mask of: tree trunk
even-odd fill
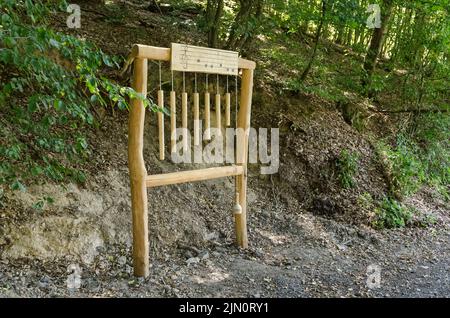
[[[321,17],[319,25],[316,31],[314,42],[315,40],[315,42],[312,54],[308,63],[300,78],[300,81],[303,82],[307,77],[309,73],[316,56],[319,42],[321,36],[326,14],[327,6],[326,0],[322,0],[322,6]]]
[[[366,50],[365,45],[365,43],[366,33],[364,28],[360,28],[360,35],[359,39],[357,43],[358,45],[364,48],[364,50]]]
[[[404,11],[403,8],[399,11],[398,24],[397,22],[396,34],[391,51],[391,59],[395,60],[400,49],[399,47],[404,35],[405,31],[405,25],[409,25],[411,18],[411,12],[410,10],[408,15],[408,11]]]
[[[328,39],[330,31],[329,28],[329,24],[324,24],[322,28],[322,39]]]
[[[241,38],[241,40],[238,45],[237,48],[241,48],[241,51],[245,50],[250,47],[250,46],[256,35],[258,35],[260,26],[261,25],[261,21],[263,14],[264,0],[257,0],[256,4],[255,5],[255,14],[254,16],[256,25],[254,25],[252,30],[248,30],[247,34]]]
[[[335,38],[335,43],[340,44],[344,43],[343,42],[344,30],[344,26],[339,26],[336,39]]]
[[[259,23],[262,16],[263,8],[263,4],[264,0],[239,0],[240,4],[239,10],[236,16],[232,26],[230,32],[226,45],[226,49],[233,49],[242,48],[245,46],[249,45],[253,37],[257,31],[259,27]],[[249,26],[249,22],[252,17],[255,21],[255,25]]]
[[[223,14],[224,2],[223,0],[207,0],[206,17],[206,23],[208,35],[208,46],[214,48],[218,46],[218,39],[219,33],[222,14]]]
[[[350,26],[346,37],[346,45],[350,46],[352,45],[353,37],[353,30]]]
[[[381,15],[381,24],[380,28],[375,28],[373,32],[369,48],[366,55],[365,60],[363,67],[364,71],[362,83],[363,87],[367,87],[370,86],[372,76],[376,66],[385,34],[386,33],[393,6],[393,0],[384,0]],[[368,96],[370,97],[374,94],[368,89]]]
[[[356,45],[359,43],[360,35],[361,37],[361,32],[360,28],[356,29],[355,30],[355,36],[353,44]]]

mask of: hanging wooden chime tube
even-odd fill
[[[205,140],[209,140],[211,139],[210,130],[210,95],[208,89],[208,75],[206,75],[206,90],[204,95],[205,101],[205,115],[204,113],[205,119]]]
[[[171,138],[170,136],[171,144],[171,152],[172,154],[176,153],[176,94],[174,90],[173,81],[173,70],[172,73],[172,89],[170,93],[170,103],[171,123]]]
[[[217,75],[217,85],[215,99],[216,120],[216,126],[218,130],[218,134],[221,135],[221,98],[219,90],[219,75]]]
[[[183,83],[182,104],[182,117],[183,137],[183,151],[187,151],[188,145],[187,141],[188,127],[188,114],[187,116],[188,97],[187,93],[185,89],[185,74],[183,71]]]
[[[193,97],[194,111],[194,146],[198,146],[200,142],[200,130],[199,109],[199,94],[197,91],[197,74],[195,74],[195,82],[194,87],[195,85]]]
[[[231,94],[229,93],[228,86],[228,77],[227,75],[226,81],[226,85],[225,104],[225,121],[226,126],[230,126],[231,124],[230,111],[231,113],[230,107],[231,109]]]
[[[160,160],[164,160],[165,159],[164,146],[164,115],[163,111],[164,105],[164,91],[162,90],[161,77],[161,63],[159,63],[159,81],[160,86],[157,94],[158,96],[158,108],[159,108],[157,117],[158,119],[159,142],[159,156]]]

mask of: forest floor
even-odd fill
[[[298,297],[450,297],[450,206],[432,188],[423,188],[405,202],[419,211],[412,224],[404,229],[376,230],[370,226],[373,216],[373,206],[363,198],[382,199],[388,189],[369,135],[360,133],[348,124],[334,104],[311,95],[284,96],[273,82],[285,72],[264,60],[257,60],[260,70],[256,75],[252,125],[256,127],[280,127],[280,168],[277,174],[270,176],[259,175],[259,165],[249,165],[248,210],[249,249],[243,250],[233,246],[234,228],[231,212],[234,182],[233,178],[149,189],[150,277],[136,280],[132,275],[130,198],[127,162],[127,116],[125,112],[99,113],[100,127],[88,132],[93,153],[84,168],[90,174],[86,184],[49,184],[30,186],[27,192],[4,192],[0,229],[0,297]],[[82,2],[83,28],[73,32],[95,43],[108,53],[126,56],[133,42],[166,47],[172,42],[202,43],[193,31],[191,13],[176,12],[173,16],[132,9],[104,12],[100,6]],[[357,187],[343,190],[337,181],[334,163],[342,148],[360,153],[359,170],[355,178]],[[154,173],[193,168],[157,160],[155,116],[146,117],[146,147],[144,152],[148,171]],[[73,266],[80,268],[81,288],[68,288]],[[380,269],[380,285],[373,287],[368,280],[374,268]],[[62,16],[55,19],[54,26],[66,32]],[[389,128],[383,118],[375,118],[374,124]],[[333,52],[335,61],[346,60],[339,53]],[[38,209],[31,207],[40,201],[44,204]],[[423,224],[426,217],[432,217],[433,222]]]

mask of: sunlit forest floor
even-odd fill
[[[373,141],[395,132],[395,126],[386,115],[374,112],[361,130],[349,123],[348,112],[354,110],[366,114],[375,106],[357,93],[358,66],[363,58],[343,47],[326,42],[309,80],[310,91],[296,92],[295,78],[304,62],[299,56],[307,56],[310,49],[307,39],[286,42],[281,34],[271,39],[261,38],[249,54],[257,63],[253,102],[252,127],[280,127],[280,168],[277,175],[261,177],[258,164],[249,166],[249,250],[240,250],[233,246],[234,232],[231,212],[233,180],[229,179],[160,188],[149,190],[149,219],[151,250],[150,278],[138,280],[132,276],[130,200],[127,161],[127,112],[104,110],[98,112],[99,128],[87,132],[93,150],[92,156],[83,168],[90,174],[85,186],[49,184],[32,186],[25,192],[6,193],[0,244],[3,250],[0,260],[0,296],[25,297],[89,296],[182,297],[431,297],[450,295],[450,204],[433,188],[425,187],[405,200],[418,211],[410,225],[402,229],[378,230],[373,227],[373,206],[368,197],[381,199],[388,190],[386,176],[374,150]],[[82,3],[82,27],[78,30],[66,30],[64,15],[54,16],[52,24],[57,30],[74,34],[93,42],[109,54],[127,56],[133,43],[165,47],[175,42],[204,45],[203,38],[192,23],[191,13],[177,12],[164,15],[128,5],[126,10],[104,10],[102,5]],[[356,187],[345,189],[337,182],[334,162],[344,148],[360,153],[359,170],[355,177]],[[146,119],[146,149],[147,170],[153,173],[174,171],[174,164],[157,160],[156,119],[151,113]],[[81,289],[67,289],[68,268],[73,263],[81,268]],[[379,267],[381,280],[378,288],[369,288],[367,272]],[[395,103],[398,96],[391,92],[379,96],[374,102],[379,106]],[[53,201],[37,211],[30,206],[41,198],[51,196]],[[157,64],[150,64],[150,86],[157,81]],[[164,80],[169,80],[170,74],[165,67]],[[350,102],[342,106],[342,95]]]

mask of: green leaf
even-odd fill
[[[22,192],[25,192],[26,191],[26,187],[18,180],[16,180],[10,185],[12,186],[10,186],[12,190],[18,190]]]
[[[127,108],[128,106],[126,102],[122,99],[118,101],[118,108],[121,110],[123,110]]]
[[[7,14],[5,12],[2,16],[1,21],[2,21],[2,25],[6,26],[7,25],[12,21],[11,17]]]
[[[60,111],[63,107],[63,102],[61,100],[57,99],[55,99],[53,105],[55,109],[55,110]]]
[[[110,60],[108,56],[103,54],[102,57],[103,63],[108,66],[111,67],[113,67],[113,63]]]
[[[37,176],[42,174],[43,173],[43,169],[40,166],[36,165],[37,166],[33,166],[31,169],[31,172],[33,176]]]
[[[32,95],[29,99],[28,104],[28,111],[32,113],[35,112],[38,107],[38,97],[36,95]]]
[[[54,39],[50,39],[49,42],[50,45],[54,47],[59,49],[60,47],[60,43]]]
[[[3,42],[4,42],[6,47],[14,47],[16,44],[16,40],[12,37],[5,37],[3,38]]]
[[[45,204],[46,203],[42,200],[37,201],[35,204],[34,203],[32,207],[33,209],[41,211],[43,208]]]

